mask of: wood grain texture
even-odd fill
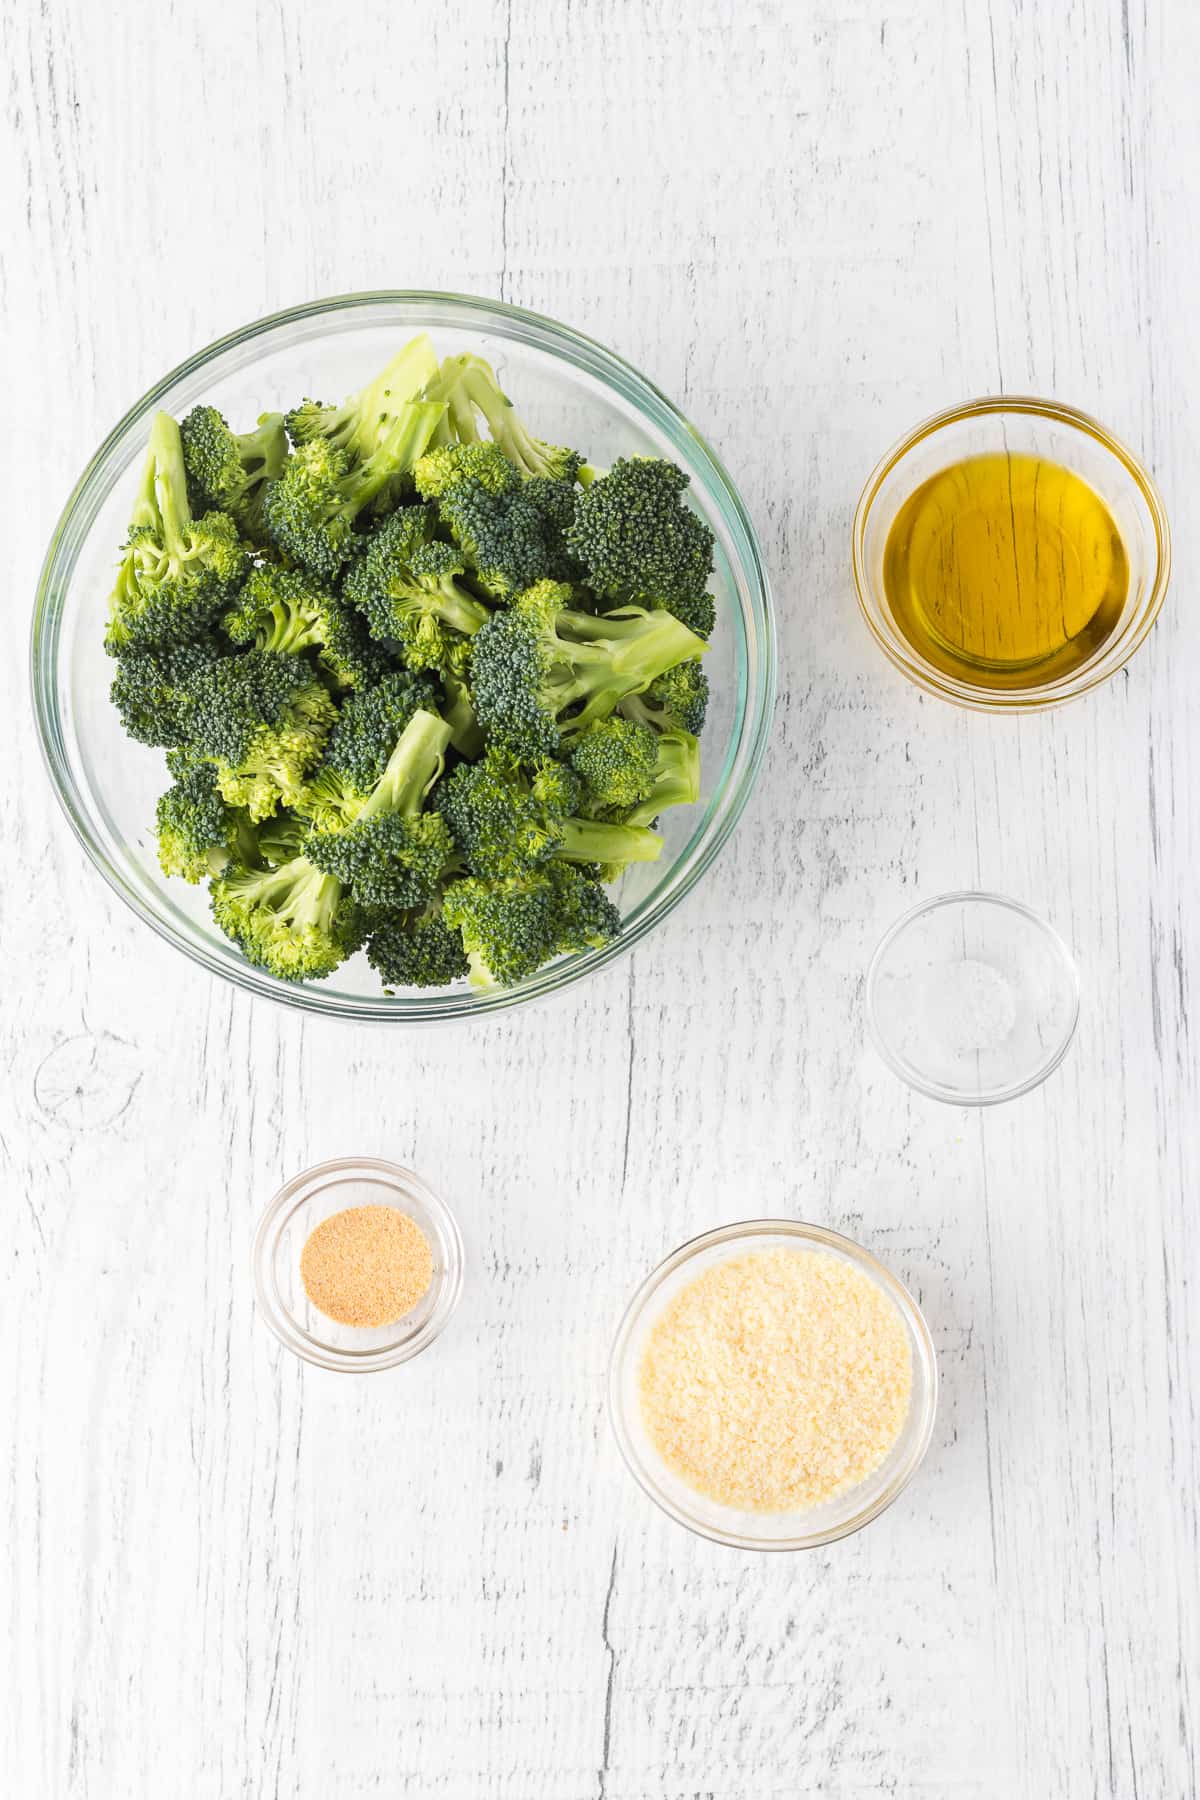
[[[305,1022],[212,983],[148,934],[85,866],[40,772],[21,658],[0,663],[6,740],[0,928],[9,968],[0,1023],[0,1179],[9,1221],[0,1290],[5,1615],[0,1787],[19,1796],[448,1800],[739,1800],[798,1795],[1179,1800],[1200,1790],[1198,1063],[1191,986],[1200,958],[1200,632],[1190,590],[1200,538],[1195,427],[1199,10],[1178,0],[695,1],[457,0],[352,7],[4,0],[0,207],[3,385],[17,428],[0,435],[10,619],[19,642],[52,521],[92,446],[135,395],[191,349],[253,316],[314,294],[407,284],[496,294],[564,318],[616,347],[683,403],[735,472],[763,537],[780,609],[782,678],[774,741],[758,795],[713,876],[658,935],[581,992],[478,1030],[404,1034]],[[695,1541],[653,1513],[623,1473],[602,1413],[606,1350],[628,1292],[665,1250],[707,1225],[765,1210],[820,1220],[866,1241],[916,1290],[934,1328],[945,1385],[934,1449],[904,1500],[861,1537],[800,1559],[752,1559]],[[875,456],[918,416],[996,387],[1052,393],[1104,418],[1157,469],[1176,530],[1174,599],[1129,672],[1064,714],[1015,722],[965,716],[921,698],[883,665],[858,622],[846,567],[853,501]],[[280,1180],[321,1156],[384,1153],[421,1169],[459,1211],[471,1259],[462,1313],[433,1353],[396,1375],[354,1383],[297,1366],[254,1321],[247,1257],[255,1214]],[[982,1117],[939,1107],[903,1090],[863,1047],[862,973],[880,930],[917,897],[980,883],[1043,910],[1076,946],[1086,993],[1077,1046],[1043,1091]]]

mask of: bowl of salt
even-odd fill
[[[986,892],[955,892],[921,904],[895,923],[880,942],[867,973],[866,1018],[876,1049],[891,1069],[912,1087],[933,1098],[958,1105],[989,1105],[1012,1099],[1038,1086],[1062,1061],[1073,1038],[1079,1011],[1079,980],[1072,954],[1054,929],[1023,904]]]

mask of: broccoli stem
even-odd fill
[[[441,773],[452,728],[438,716],[422,709],[416,712],[400,736],[379,782],[357,817],[356,823],[361,824],[387,813],[417,814],[428,790]]]
[[[625,697],[642,690],[679,663],[699,658],[708,646],[664,609],[647,612],[632,608],[599,617],[565,611],[556,617],[554,630],[565,646],[571,667],[554,672],[547,687],[559,716],[580,700],[584,703],[580,712],[559,722],[564,738],[576,736],[598,718],[606,717]]]
[[[269,910],[290,925],[299,929],[312,928],[327,936],[332,932],[336,912],[342,896],[342,885],[337,879],[320,870],[301,854],[274,868],[242,877],[237,885],[243,898]]]
[[[481,439],[475,420],[475,412],[468,392],[467,377],[469,370],[478,359],[468,353],[443,359],[438,372],[425,389],[426,398],[444,400],[447,406],[446,421],[446,441],[467,444],[479,443]]]
[[[660,813],[676,805],[693,804],[700,795],[700,762],[698,741],[690,734],[682,732],[663,733],[660,741],[658,767],[650,794],[626,815],[625,824],[631,827],[649,826]]]
[[[395,415],[401,407],[414,400],[436,373],[438,363],[429,335],[422,333],[407,343],[368,386],[360,392],[353,404],[359,426],[370,432],[379,422]],[[435,427],[444,410],[439,405],[433,422]]]
[[[188,539],[192,516],[187,494],[187,482],[180,428],[176,421],[164,411],[158,411],[151,427],[150,448],[154,461],[154,494],[162,524],[162,542],[169,558],[183,561],[190,547]]]
[[[572,818],[563,823],[561,841],[553,853],[558,859],[576,863],[620,864],[657,861],[661,854],[664,841],[654,832],[647,829]]]
[[[235,435],[239,459],[246,474],[248,487],[263,479],[277,479],[282,472],[287,453],[287,441],[283,426],[283,415],[278,412],[262,414],[254,431]]]
[[[615,673],[642,672],[652,667],[653,673],[646,676],[647,683],[682,662],[697,660],[708,646],[668,611],[661,609],[624,608],[598,617],[564,610],[556,621],[557,634],[579,648],[572,652],[578,662],[606,660]]]
[[[484,737],[475,713],[467,683],[456,675],[447,672],[442,676],[446,697],[446,717],[450,732],[450,741],[461,756],[472,762],[478,760],[484,750]]]
[[[406,471],[426,449],[445,410],[444,403],[413,402],[403,406],[391,422],[372,455],[359,465],[347,479],[341,511],[352,521],[370,503],[397,474]]]
[[[455,583],[452,576],[439,581],[435,589],[427,595],[426,605],[441,623],[467,636],[473,636],[491,616],[491,610],[481,602],[469,598]]]

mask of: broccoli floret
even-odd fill
[[[487,444],[443,447],[422,458],[413,471],[419,494],[436,504],[438,518],[462,554],[473,577],[489,599],[505,601],[542,578],[568,578],[573,572],[562,546],[562,535],[545,510],[545,498],[539,489],[532,494],[496,446]]]
[[[496,883],[473,877],[453,882],[446,889],[442,910],[447,924],[460,932],[469,963],[472,984],[480,988],[508,986],[531,974],[556,955],[606,945],[620,930],[619,913],[600,887],[580,870],[567,863],[552,862],[529,873]]]
[[[488,749],[478,762],[460,764],[439,788],[437,802],[450,827],[456,845],[472,873],[486,879],[500,879],[524,872],[549,857],[562,840],[564,822],[576,811],[582,786],[571,770],[547,757],[537,760],[527,771],[516,757],[501,748]]]
[[[623,812],[648,796],[658,763],[658,738],[649,727],[615,715],[588,728],[571,746],[568,761],[583,783],[583,813],[600,819],[615,811]]]
[[[376,639],[398,642],[403,661],[413,670],[441,669],[451,654],[456,637],[471,637],[491,615],[488,608],[467,591],[458,578],[465,572],[465,562],[456,547],[433,539],[435,514],[429,506],[402,507],[383,522],[368,541],[364,551],[348,572],[343,592],[360,609]]]
[[[299,658],[255,649],[202,667],[188,679],[188,742],[216,767],[219,792],[230,805],[244,806],[256,822],[270,816],[280,804],[290,806],[299,797],[305,776],[319,760],[338,711],[309,666]]]
[[[469,966],[460,934],[445,922],[440,893],[422,908],[385,910],[368,914],[369,936],[366,951],[369,962],[389,987],[410,987],[423,988],[447,986],[468,974]]]
[[[587,610],[595,610],[591,594],[583,585],[585,572],[568,545],[566,533],[574,518],[577,490],[573,484],[563,480],[535,477],[525,482],[522,491],[524,500],[535,507],[542,519],[545,540],[552,559],[550,571],[579,585],[581,596],[587,594]]]
[[[156,827],[159,861],[164,873],[194,883],[221,872],[235,854],[247,862],[254,856],[254,838],[246,812],[228,805],[219,792],[215,768],[185,751],[173,753],[167,760],[175,782],[156,802]]]
[[[210,885],[211,903],[215,921],[252,962],[283,980],[315,979],[330,974],[362,944],[362,923],[359,911],[336,878],[321,871],[302,854],[275,866],[260,869],[234,862]]]
[[[231,516],[215,511],[193,519],[189,502],[179,427],[169,414],[158,412],[152,423],[146,461],[113,594],[105,643],[111,655],[125,650],[170,647],[205,635],[244,574],[246,556]]]
[[[472,640],[464,638],[448,644],[439,671],[446,702],[440,709],[450,727],[452,747],[464,758],[475,761],[482,754],[485,740],[475,712],[470,687],[470,672]]]
[[[534,504],[546,523],[559,533],[564,535],[574,520],[577,490],[568,480],[545,477],[535,477],[526,481],[521,491],[526,498]]]
[[[542,514],[524,495],[494,496],[474,482],[463,482],[448,490],[439,501],[439,516],[487,596],[502,602],[538,581],[564,572],[548,542]]]
[[[371,640],[356,612],[309,573],[266,563],[252,572],[232,609],[223,616],[223,629],[235,643],[290,655],[311,648],[317,652],[318,661],[339,688],[352,688],[378,682],[389,670],[388,659]]]
[[[286,426],[294,444],[298,446],[320,439],[348,455],[352,462],[367,461],[380,448],[398,412],[421,394],[422,389],[438,374],[438,365],[432,342],[425,333],[408,342],[370,384],[335,407],[308,398],[286,415]],[[446,410],[443,404],[438,410],[435,426]]]
[[[599,719],[609,716],[621,700],[645,687],[674,665],[701,656],[708,646],[666,611],[624,608],[599,618],[570,609],[571,589],[564,584],[542,581],[522,594],[512,607],[490,619],[475,638],[472,662],[474,707],[488,740],[529,758],[552,754]]]
[[[583,566],[586,581],[606,603],[668,607],[703,637],[712,630],[712,602],[707,593],[714,542],[712,530],[681,498],[690,478],[673,463],[659,458],[618,459],[611,470],[578,493],[574,521],[566,531],[566,544]]]
[[[649,792],[623,815],[624,824],[631,827],[648,827],[665,811],[674,805],[693,804],[699,799],[701,766],[699,740],[684,730],[670,730],[657,735],[657,763]]]
[[[343,701],[327,745],[323,762],[312,774],[294,803],[297,813],[321,830],[335,830],[354,819],[382,778],[399,737],[418,710],[438,711],[438,689],[430,679],[393,671],[376,685],[349,695]]]
[[[318,867],[337,877],[366,906],[409,908],[423,905],[434,893],[455,851],[448,824],[437,811],[422,811],[426,795],[442,771],[450,730],[438,715],[418,709],[400,736],[377,785],[353,815],[313,830],[306,841],[306,853]]]
[[[231,515],[242,531],[252,539],[262,536],[261,498],[265,482],[279,478],[288,457],[288,443],[282,413],[263,413],[254,432],[235,434],[217,409],[207,405],[194,408],[180,425],[184,462],[193,504],[203,508],[217,508]]]
[[[144,744],[170,749],[185,743],[188,736],[189,698],[187,684],[189,677],[225,654],[211,637],[160,651],[126,652],[117,656],[117,671],[109,692],[126,734]]]
[[[295,654],[322,643],[321,614],[331,597],[316,579],[302,571],[266,563],[252,571],[233,606],[223,617],[222,627],[234,643],[280,654]]]
[[[439,790],[438,803],[471,874],[491,881],[519,876],[551,858],[618,869],[633,861],[657,860],[663,842],[651,831],[575,816],[583,786],[574,771],[547,757],[526,770],[519,761],[502,750],[492,749],[476,764],[460,764]]]
[[[653,604],[664,605],[691,630],[705,639],[711,638],[716,622],[716,605],[714,597],[710,592],[694,597],[679,597],[669,602],[657,602]]]
[[[620,711],[623,716],[662,731],[685,731],[698,737],[704,726],[709,696],[709,684],[704,670],[695,662],[681,663],[658,678],[643,691],[629,696],[620,703]]]
[[[280,550],[322,579],[333,581],[361,543],[354,524],[369,503],[391,482],[404,473],[425,450],[443,409],[438,405],[415,402],[401,407],[382,433],[377,447],[368,458],[357,463],[348,451],[320,435],[299,446],[278,481],[268,484],[263,501],[264,523],[270,539]]]
[[[417,491],[426,501],[434,501],[463,481],[474,481],[494,496],[514,493],[523,487],[521,475],[498,446],[489,442],[468,441],[436,446],[425,453],[414,466],[413,477]]]
[[[447,426],[460,443],[470,445],[480,441],[476,414],[483,418],[494,442],[523,476],[543,476],[573,482],[584,459],[575,451],[543,442],[529,432],[499,385],[494,371],[485,360],[470,353],[447,358],[425,391],[428,398],[447,401]]]

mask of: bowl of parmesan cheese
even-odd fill
[[[647,1495],[678,1523],[713,1541],[744,1549],[793,1550],[818,1546],[853,1533],[884,1512],[912,1478],[929,1446],[936,1412],[938,1371],[931,1337],[919,1307],[904,1285],[864,1248],[831,1229],[784,1219],[762,1219],[727,1225],[684,1244],[654,1270],[635,1294],[618,1329],[610,1365],[609,1400],[613,1428],[626,1464]]]

